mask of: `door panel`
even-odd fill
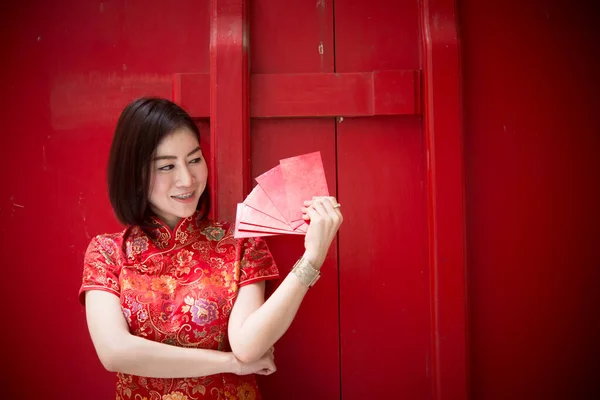
[[[260,387],[265,399],[280,399],[285,392],[285,399],[304,399],[313,398],[332,399],[339,398],[339,374],[338,283],[336,242],[334,242],[322,269],[322,276],[317,285],[309,291],[290,329],[276,345],[276,351],[278,371],[275,375],[259,379]],[[317,151],[321,153],[330,193],[335,196],[336,190],[335,136],[333,119],[270,119],[253,120],[251,135],[252,173],[253,178],[261,174],[276,165],[280,159],[300,154]],[[281,276],[285,277],[304,250],[303,241],[304,237],[289,236],[269,237],[265,239],[274,255],[279,267]]]
[[[428,245],[427,228],[426,163],[421,120],[415,116],[399,117],[343,118],[337,122],[338,180],[339,198],[344,207],[345,221],[339,235],[340,279],[340,318],[342,394],[344,400],[383,397],[393,395],[409,399],[431,399],[431,372]],[[353,0],[337,0],[335,4],[335,53],[336,73],[396,69],[419,69],[419,26],[418,3],[414,1],[368,2]]]
[[[418,2],[411,0],[380,1],[344,0],[335,0],[335,63],[336,73],[357,72],[377,70],[410,69],[419,69],[419,50],[420,40]]]
[[[337,246],[335,241],[322,268],[323,275],[318,284],[309,291],[290,329],[276,346],[278,372],[274,377],[260,378],[259,382],[265,399],[280,399],[284,392],[287,399],[334,399],[340,397],[339,332],[338,299]],[[276,0],[256,0],[250,2],[250,28],[251,74],[280,74],[334,72],[333,31],[333,11],[332,2],[328,0],[284,2]],[[335,122],[333,118],[321,119],[251,119],[251,169],[253,178],[276,165],[280,159],[314,151],[321,151],[330,193],[335,196],[336,185]],[[295,262],[303,253],[303,237],[273,237],[266,239],[276,258],[283,278],[288,273]]]
[[[344,208],[345,221],[339,235],[342,394],[344,399],[378,398],[397,393],[408,399],[430,399],[429,367],[431,362],[430,353],[428,284],[429,274],[427,251],[425,185],[423,146],[419,119],[406,117],[378,117],[374,118],[345,119],[338,124],[338,181],[339,199]]]

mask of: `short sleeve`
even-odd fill
[[[265,241],[260,238],[246,238],[241,241],[240,279],[240,286],[242,286],[266,280],[270,280],[279,278],[279,271]]]
[[[119,275],[120,271],[120,267],[117,261],[119,248],[115,240],[107,235],[103,235],[93,238],[87,249],[84,259],[83,278],[82,285],[79,291],[79,299],[81,304],[85,304],[85,292],[89,290],[103,290],[114,294],[120,297]]]

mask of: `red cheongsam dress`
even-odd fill
[[[80,291],[80,300],[84,301],[84,292],[88,290],[104,290],[119,297],[123,313],[128,323],[131,334],[169,345],[193,348],[230,351],[227,334],[228,319],[240,287],[251,283],[278,278],[278,270],[264,241],[258,238],[234,239],[229,224],[209,221],[197,214],[182,220],[173,231],[156,218],[151,218],[144,227],[130,227],[119,233],[100,235],[92,240],[85,255],[83,281]],[[261,399],[254,375],[240,376],[226,373],[194,378],[158,379],[117,373],[116,399],[143,400],[242,399],[248,400]]]

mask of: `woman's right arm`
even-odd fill
[[[254,373],[268,375],[276,371],[271,351],[266,353],[261,359],[253,363],[241,363],[232,353],[213,350],[178,347],[145,339],[130,334],[127,322],[122,312],[119,298],[108,292],[97,290],[90,290],[85,293],[86,315],[88,328],[97,353],[104,367],[110,371],[147,377],[162,378],[175,378],[198,377],[222,373],[233,373],[241,375]]]

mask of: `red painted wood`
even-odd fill
[[[210,74],[192,73],[186,73],[184,74],[175,74],[173,78],[173,101],[180,105],[194,118],[206,118],[210,117],[211,90],[210,89],[211,85]]]
[[[248,10],[247,0],[210,0],[211,24],[210,53],[210,118],[211,140],[210,180],[211,194],[211,214],[219,220],[235,221],[236,204],[242,201],[249,190],[249,144],[248,61]]]
[[[339,236],[340,278],[340,313],[342,377],[342,398],[351,400],[385,398],[431,399],[431,365],[429,277],[426,172],[426,160],[421,120],[414,116],[397,117],[343,118],[337,124],[338,166],[338,190],[345,217]],[[375,70],[419,69],[419,17],[416,1],[378,2],[348,1],[335,3],[336,70],[340,73]]]
[[[424,129],[428,159],[429,254],[431,269],[431,335],[433,351],[433,392],[436,399],[461,399],[467,397],[466,352],[466,323],[464,209],[464,183],[462,139],[459,106],[459,54],[453,0],[426,0],[421,3],[421,17],[423,32]]]
[[[345,400],[393,397],[405,397],[411,399],[431,399],[431,381],[429,375],[431,369],[429,305],[428,289],[429,273],[427,254],[427,227],[425,158],[420,121],[416,118],[376,117],[370,118],[344,119],[338,126],[338,179],[339,201],[343,205],[345,220],[339,235],[341,352],[342,360],[342,395]]]
[[[288,399],[295,400],[315,398],[320,399],[340,399],[339,380],[338,279],[338,260],[335,241],[322,268],[322,278],[308,293],[290,329],[276,345],[277,374],[269,377],[259,378],[259,385],[265,399]],[[307,119],[297,120],[273,119],[252,120],[252,176],[256,177],[276,165],[280,159],[296,155],[317,151],[321,152],[330,194],[336,194],[336,176],[335,123],[333,119]],[[303,238],[285,236],[266,239],[276,259],[282,276],[286,275],[303,252]]]
[[[470,389],[472,399],[584,400],[600,398],[598,363],[600,356],[600,331],[598,283],[600,279],[598,256],[598,223],[600,219],[600,173],[598,109],[600,54],[597,50],[600,39],[597,3],[542,0],[537,2],[464,0],[459,3],[463,74],[467,217],[469,304]]]
[[[277,373],[271,377],[259,377],[259,385],[265,400],[340,399],[338,284],[337,276],[338,264],[335,244],[322,267],[323,275],[316,286],[309,291],[292,326],[276,346]],[[254,0],[250,3],[251,29],[250,39],[252,55],[251,71],[253,76],[261,74],[294,74],[333,73],[333,9],[331,0],[311,2],[300,1],[286,2],[275,0]],[[274,166],[282,158],[314,151],[321,151],[330,193],[336,193],[335,122],[333,118],[310,118],[292,119],[251,119],[252,176],[256,176]],[[302,238],[284,237],[266,238],[283,275],[287,274],[302,252],[303,244]],[[252,82],[251,91],[256,90]]]
[[[417,71],[396,71],[392,70],[360,73],[276,74],[257,74],[250,76],[252,91],[250,95],[252,117],[362,116],[416,114],[418,110],[417,104],[419,83]],[[209,111],[207,91],[209,82],[207,75],[197,74],[181,74],[176,76],[175,85],[176,99],[195,117],[206,117]]]
[[[2,53],[7,61],[0,65],[3,93],[0,110],[3,122],[0,156],[10,168],[3,168],[0,174],[2,184],[0,199],[0,239],[2,251],[2,294],[7,300],[2,323],[2,398],[51,399],[65,398],[99,400],[115,398],[115,376],[103,368],[95,352],[86,326],[84,310],[77,301],[77,291],[82,279],[83,255],[92,236],[122,230],[113,215],[106,191],[106,161],[116,121],[123,107],[136,97],[147,95],[171,97],[171,76],[178,72],[208,72],[208,51],[190,51],[201,44],[207,49],[209,34],[208,15],[206,3],[194,1],[169,2],[152,0],[142,1],[97,1],[66,0],[61,2],[0,2],[3,24]]]

